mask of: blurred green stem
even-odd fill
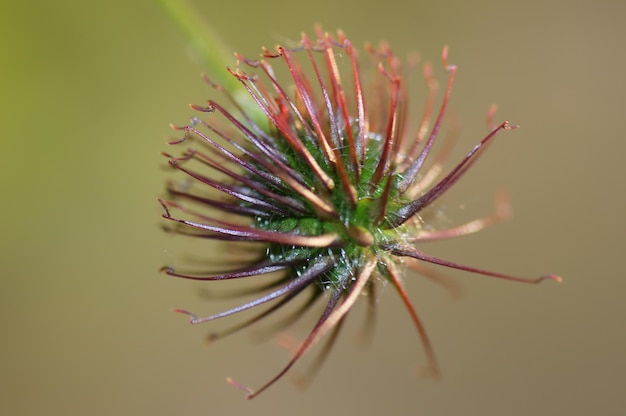
[[[239,80],[226,70],[227,63],[234,62],[233,56],[227,49],[225,44],[187,0],[158,0],[161,6],[175,23],[184,36],[191,47],[195,56],[208,74],[211,80],[229,92],[237,102],[258,125],[266,117],[243,88]]]

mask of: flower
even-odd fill
[[[445,230],[436,230],[422,218],[423,211],[432,205],[464,175],[499,132],[513,128],[506,122],[492,126],[491,132],[478,143],[446,175],[441,174],[448,147],[443,146],[432,161],[433,147],[440,131],[457,68],[447,63],[448,48],[443,49],[443,64],[449,75],[439,111],[434,111],[437,88],[430,65],[423,66],[428,91],[424,113],[414,132],[409,130],[408,98],[401,64],[386,43],[367,51],[378,67],[363,72],[353,46],[341,31],[335,38],[316,27],[316,41],[304,35],[296,48],[277,47],[275,52],[264,49],[260,61],[238,56],[237,68],[229,70],[251,99],[247,105],[223,88],[207,79],[208,84],[225,96],[227,106],[211,99],[206,106],[191,105],[194,110],[207,114],[207,118],[194,117],[188,125],[173,128],[185,133],[171,144],[195,143],[178,157],[167,154],[171,166],[188,177],[186,185],[169,185],[170,200],[161,200],[165,218],[175,223],[171,230],[196,237],[223,241],[229,250],[253,247],[255,257],[227,271],[207,274],[164,268],[167,274],[181,278],[208,281],[219,281],[275,274],[274,281],[252,290],[261,292],[258,298],[228,310],[202,317],[181,309],[174,311],[188,315],[194,324],[211,321],[276,301],[264,311],[214,338],[254,324],[310,288],[311,296],[298,311],[308,310],[317,300],[326,302],[319,319],[283,370],[256,391],[229,381],[246,390],[248,399],[254,397],[281,378],[304,353],[327,334],[331,344],[347,314],[363,292],[374,298],[377,286],[386,282],[396,290],[411,316],[423,344],[432,376],[439,375],[435,356],[425,330],[403,286],[401,275],[405,265],[445,284],[438,274],[424,265],[428,263],[519,282],[537,283],[545,279],[560,280],[555,274],[531,279],[506,275],[459,264],[426,254],[421,247],[424,242],[473,233],[509,216],[507,201],[497,201],[495,214]],[[273,63],[289,72],[289,83],[279,81]]]

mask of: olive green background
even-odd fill
[[[521,124],[522,129],[502,135],[440,207],[451,222],[481,215],[489,209],[492,194],[502,187],[509,191],[516,212],[513,220],[477,235],[422,248],[426,251],[462,263],[525,276],[554,272],[564,275],[564,284],[549,282],[534,286],[451,272],[463,288],[463,299],[455,301],[419,276],[406,275],[407,286],[432,337],[443,373],[441,382],[420,381],[414,373],[424,356],[411,322],[392,289],[380,296],[378,318],[371,346],[360,348],[357,335],[366,314],[362,304],[355,310],[333,354],[311,386],[302,393],[289,380],[289,376],[252,402],[224,382],[227,375],[255,388],[273,375],[287,361],[287,353],[272,343],[256,345],[245,332],[206,348],[202,342],[206,333],[236,320],[194,327],[168,309],[184,306],[205,314],[234,305],[229,301],[206,302],[197,294],[202,285],[158,274],[158,268],[184,256],[190,242],[161,233],[157,198],[167,177],[159,151],[166,150],[169,122],[184,123],[192,113],[187,103],[203,103],[212,93],[198,77],[202,69],[190,59],[181,36],[154,1],[60,1],[2,2],[0,9],[0,128],[1,142],[0,265],[0,413],[8,415],[316,415],[320,414],[467,415],[626,414],[623,388],[626,371],[624,248],[625,60],[623,19],[626,9],[623,1],[416,1],[216,2],[196,1],[198,8],[233,49],[253,57],[261,47],[296,38],[319,21],[329,30],[343,28],[356,45],[385,38],[400,56],[415,50],[435,62],[439,79],[445,76],[438,63],[442,45],[451,45],[450,59],[460,67],[451,105],[464,131],[454,157],[459,157],[485,135],[484,115],[492,102],[501,106],[497,117]],[[292,334],[301,338],[313,321],[308,318]],[[208,243],[199,250],[216,251]]]

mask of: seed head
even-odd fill
[[[447,173],[441,174],[449,146],[432,152],[446,111],[457,68],[447,62],[448,48],[443,49],[443,65],[449,75],[439,110],[434,108],[438,88],[430,65],[423,65],[428,90],[424,111],[413,131],[407,122],[416,116],[407,112],[407,89],[402,76],[406,72],[387,44],[367,48],[370,59],[377,65],[368,71],[362,71],[353,46],[341,31],[334,37],[317,28],[315,41],[304,35],[296,48],[277,47],[274,52],[264,49],[260,61],[239,56],[236,69],[228,69],[249,95],[251,105],[244,105],[229,92],[207,79],[209,85],[222,94],[225,104],[209,99],[207,106],[191,106],[204,116],[192,118],[188,125],[173,128],[184,135],[170,144],[190,146],[178,157],[167,155],[171,166],[187,175],[187,183],[167,187],[171,198],[161,201],[166,219],[176,224],[171,230],[194,237],[221,240],[229,250],[253,247],[255,257],[222,273],[203,274],[164,268],[166,274],[192,280],[218,281],[274,274],[275,280],[261,287],[253,284],[260,297],[229,310],[202,317],[178,308],[174,311],[188,315],[195,325],[273,302],[256,316],[222,333],[212,335],[214,339],[260,321],[308,289],[310,297],[286,325],[319,301],[325,303],[320,317],[285,367],[255,392],[229,379],[230,383],[246,390],[248,399],[254,397],[281,378],[303,354],[326,335],[332,344],[348,312],[364,292],[373,300],[378,286],[388,281],[397,292],[416,326],[428,360],[428,374],[436,377],[439,373],[431,343],[402,283],[401,270],[407,266],[442,284],[448,282],[435,271],[427,267],[427,263],[525,283],[537,283],[545,279],[560,280],[555,274],[532,279],[497,273],[459,264],[423,253],[423,242],[470,234],[509,216],[507,200],[500,195],[493,214],[450,229],[436,230],[420,216],[466,173],[499,132],[513,128],[507,121],[498,124]],[[287,69],[289,81],[279,80],[274,68]]]

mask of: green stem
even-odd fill
[[[226,64],[234,60],[217,33],[207,23],[187,0],[158,0],[159,4],[174,22],[182,33],[211,80],[232,94],[237,103],[241,106],[256,123],[260,124],[265,118],[262,112],[243,88],[240,82],[226,70]]]

